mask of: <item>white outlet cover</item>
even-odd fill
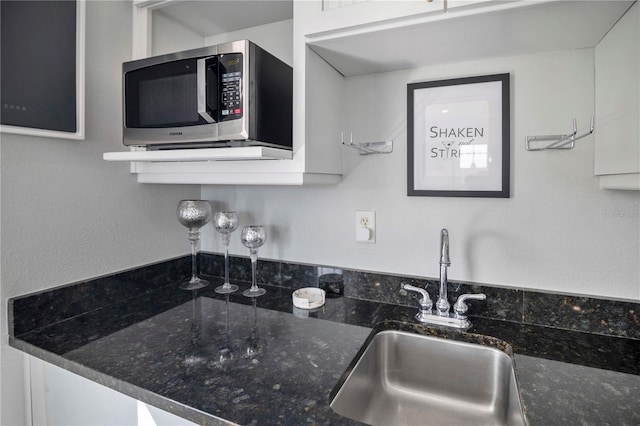
[[[355,232],[356,230],[356,242],[369,243],[376,243],[376,230],[375,211],[356,211]],[[366,228],[369,230],[368,233],[362,229],[362,220],[366,218],[367,224]]]

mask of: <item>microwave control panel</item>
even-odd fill
[[[243,113],[242,84],[243,56],[241,53],[233,53],[219,55],[219,76],[220,80],[219,84],[220,100],[220,120],[222,121],[242,118]]]

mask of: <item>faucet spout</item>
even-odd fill
[[[441,255],[440,260],[440,264],[443,265],[450,266],[451,262],[450,263],[449,250],[449,235],[447,229],[441,229],[440,251]]]
[[[440,250],[440,285],[438,301],[436,303],[436,307],[438,315],[443,316],[448,316],[450,305],[448,301],[447,286],[447,268],[451,265],[449,254],[449,235],[447,229],[441,229]]]

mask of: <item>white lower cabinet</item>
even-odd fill
[[[62,426],[67,425],[98,426],[195,426],[196,424],[147,404],[34,357],[28,356],[30,379],[32,425]]]

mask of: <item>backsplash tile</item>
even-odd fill
[[[266,260],[259,260],[257,263],[256,275],[257,285],[266,284],[280,286],[280,263]],[[230,262],[230,281],[236,280],[248,282],[252,281],[251,274],[252,272],[250,259],[246,258],[232,258]],[[224,274],[222,273],[218,276],[222,277]]]
[[[475,316],[549,327],[640,339],[640,303],[618,301],[576,296],[572,296],[470,283],[450,281],[448,285],[448,300],[452,306],[459,295],[466,293],[484,293],[488,296],[486,301],[474,301],[469,304],[469,314]],[[401,282],[425,288],[435,304],[439,291],[439,280],[337,268],[323,265],[319,266],[262,260],[258,260],[259,282],[293,289],[318,286],[318,276],[327,271],[340,274],[344,277],[344,293],[346,297],[407,307],[417,310],[417,295],[412,293],[402,296],[399,291]],[[249,258],[231,257],[231,280],[250,281],[251,277]],[[203,253],[203,264],[219,265],[223,256],[214,253]],[[215,268],[209,269],[203,266],[207,272],[216,272]],[[221,276],[223,272],[211,274]]]
[[[215,255],[211,253],[201,252],[199,255],[199,266],[201,274],[216,276],[224,276],[224,256],[220,255]],[[230,261],[235,258],[234,257],[230,257]],[[231,271],[230,274],[231,277]]]
[[[283,262],[281,270],[282,274],[281,276],[282,280],[280,285],[284,287],[294,289],[306,287],[318,287],[318,266],[284,263]]]
[[[404,277],[394,276],[368,272],[363,272],[351,270],[346,270],[342,273],[345,277],[345,295],[350,297],[387,303],[408,306],[412,304],[413,295],[409,294],[405,296],[400,295],[400,284],[404,282],[415,286],[424,287],[427,280],[417,280]]]
[[[451,281],[448,287],[449,304],[453,304],[459,295],[466,293],[486,293],[487,300],[470,302],[470,315],[519,323],[636,339],[640,339],[640,303],[628,302],[549,293]],[[191,275],[191,256],[184,256],[115,274],[64,286],[27,297],[10,299],[19,321],[9,318],[15,335],[88,312],[168,286],[177,286]],[[411,322],[418,306],[416,294],[400,295],[401,282],[425,288],[435,304],[440,286],[437,280],[337,268],[329,266],[289,263],[263,259],[258,260],[258,283],[281,287],[285,292],[304,287],[318,287],[319,276],[330,273],[334,280],[339,274],[343,277],[345,309],[342,314],[348,323],[350,316],[368,315],[376,319],[378,312],[351,312],[348,298],[387,304],[381,307],[372,302],[371,309],[395,309]],[[201,274],[219,277],[224,276],[224,257],[214,253],[200,253],[199,260]],[[251,282],[251,264],[249,258],[231,256],[230,261],[230,281]],[[19,314],[28,311],[28,316]],[[367,303],[358,305],[362,309]]]
[[[178,286],[184,279],[190,275],[191,267],[191,260],[189,256],[156,263],[106,276],[62,286],[54,289],[47,290],[28,298],[13,298],[12,302],[16,320],[12,316],[9,326],[13,327],[15,335],[34,329],[71,318],[82,313],[90,312],[121,301],[157,290],[163,287],[173,285]]]
[[[466,293],[484,293],[488,298],[484,301],[472,301],[469,305],[469,314],[490,318],[518,322],[522,322],[523,316],[524,291],[522,290],[463,283],[450,283],[449,290],[449,300],[452,305],[459,296]]]
[[[585,297],[533,292],[526,292],[524,300],[524,314],[523,319],[524,323],[609,335],[614,335],[640,339],[640,304],[627,302],[591,298]]]

